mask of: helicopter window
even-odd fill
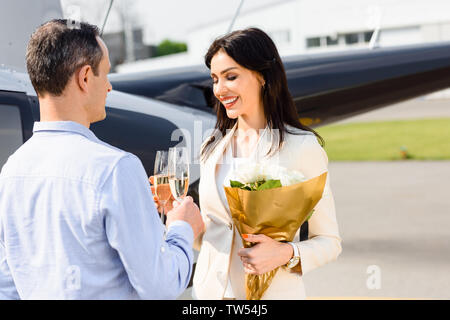
[[[332,37],[334,36],[327,36],[326,39],[327,46],[334,45],[338,45],[338,37],[336,36]]]
[[[370,42],[371,39],[373,34],[373,31],[367,31],[369,32],[364,32],[364,41],[366,42]]]
[[[348,33],[350,34],[345,34],[345,43],[348,44],[354,44],[359,42],[359,37],[358,33]]]
[[[308,38],[307,41],[307,46],[308,48],[315,47],[320,47],[321,43],[321,41],[320,37],[317,37],[313,38]]]
[[[23,141],[21,120],[19,108],[17,106],[9,105],[4,105],[0,104],[0,169],[4,165],[10,155],[15,152],[16,149],[22,145]]]

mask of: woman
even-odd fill
[[[282,266],[290,265],[279,269],[262,299],[305,299],[305,293],[302,280],[302,275],[337,258],[341,251],[341,241],[336,220],[334,202],[328,179],[322,197],[309,221],[309,239],[298,243],[298,231],[296,238],[297,242],[289,243],[278,242],[264,235],[242,235],[255,244],[252,248],[243,249],[241,237],[233,224],[223,186],[227,184],[227,178],[235,167],[244,162],[255,161],[279,165],[291,170],[300,171],[307,179],[318,176],[327,170],[328,158],[318,140],[323,144],[322,138],[311,129],[301,124],[293,101],[288,89],[284,68],[274,43],[262,30],[251,28],[228,34],[214,41],[205,56],[205,62],[211,73],[214,94],[217,99],[215,107],[217,118],[214,134],[203,143],[201,153],[201,178],[199,188],[200,206],[205,225],[204,234],[195,242],[195,247],[200,250],[193,282],[193,297],[200,299],[245,299],[245,273],[261,274]]]

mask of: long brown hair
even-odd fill
[[[290,132],[286,126],[287,125],[303,130],[312,132],[319,139],[321,146],[325,145],[322,137],[312,129],[300,123],[298,113],[288,87],[285,70],[277,49],[271,38],[264,32],[257,28],[247,28],[249,29],[238,30],[225,35],[215,40],[209,48],[205,56],[205,64],[211,70],[211,61],[213,57],[219,50],[223,50],[240,65],[246,68],[260,73],[265,80],[265,84],[262,90],[262,98],[265,118],[270,129],[279,129],[279,143],[275,150],[277,150],[282,146],[285,132],[293,134],[299,134],[296,132]],[[219,141],[214,137],[221,136],[225,136],[227,129],[231,129],[238,119],[228,119],[225,109],[219,100],[215,99],[214,107],[217,117],[215,128],[215,133],[203,145],[201,152],[201,158],[205,160],[210,154]]]

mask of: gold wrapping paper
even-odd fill
[[[230,187],[224,187],[227,199],[230,209],[233,221],[238,230],[240,235],[245,234],[263,234],[277,241],[292,241],[297,231],[306,220],[309,214],[320,200],[322,196],[327,176],[327,171],[319,176],[297,184],[272,189],[256,191],[251,191]],[[278,268],[262,275],[256,275],[246,274],[246,291],[248,300],[260,300],[262,296],[269,286],[278,269]],[[243,240],[243,245],[247,248],[254,244]]]

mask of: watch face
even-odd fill
[[[300,257],[292,257],[287,266],[288,268],[292,268],[296,266],[298,263],[300,259],[298,258]]]

